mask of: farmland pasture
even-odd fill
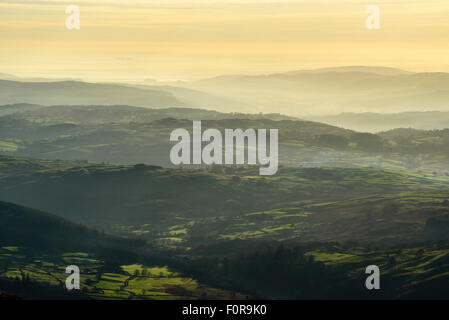
[[[68,264],[75,264],[79,266],[81,273],[81,287],[84,293],[95,299],[177,299],[196,299],[206,296],[210,299],[225,298],[232,298],[231,293],[224,290],[217,289],[200,283],[190,277],[186,277],[166,266],[146,266],[139,264],[121,266],[122,273],[103,272],[104,265],[103,261],[97,259],[90,254],[83,252],[71,252],[56,256],[45,255],[38,257],[29,258],[27,248],[9,247],[1,247],[0,252],[0,279],[17,279],[21,281],[26,277],[35,282],[40,282],[60,286],[64,285],[66,277],[65,269]],[[140,275],[134,275],[137,270]]]

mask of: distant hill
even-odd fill
[[[330,116],[322,116],[308,117],[308,119],[342,127],[353,130],[359,131],[376,132],[388,130],[396,128],[410,128],[428,130],[449,128],[449,111],[418,111],[416,112],[388,113],[346,113]]]
[[[202,119],[203,131],[207,128],[216,128],[222,131],[227,128],[262,128],[279,130],[279,164],[288,166],[370,167],[388,169],[433,172],[446,175],[449,169],[448,158],[449,134],[444,130],[420,134],[418,138],[401,138],[402,133],[376,134],[359,132],[315,121],[306,121],[278,114],[262,114],[222,113],[214,111],[190,108],[145,108],[122,105],[110,106],[56,106],[14,105],[6,108],[17,112],[0,117],[0,153],[15,156],[76,161],[81,160],[96,163],[127,164],[137,164],[142,163],[172,167],[169,156],[173,143],[169,141],[170,134],[174,129],[181,128],[192,129],[192,120]],[[420,154],[426,156],[419,161],[413,160]],[[366,128],[362,126],[362,131],[367,132]]]
[[[0,79],[3,80],[19,81],[28,82],[44,82],[65,81],[74,81],[74,80],[78,81],[80,79],[66,78],[56,78],[49,79],[51,78],[37,77],[21,77],[5,73],[0,73]]]
[[[100,105],[123,104],[129,104],[137,106],[146,107],[186,106],[186,104],[180,101],[169,93],[155,90],[146,90],[125,86],[110,84],[91,83],[75,81],[47,82],[24,82],[4,80],[0,80],[0,104],[16,104],[21,103],[51,105],[59,104],[82,105],[96,104]]]
[[[118,164],[130,164],[145,163],[166,166],[173,166],[168,155],[173,144],[169,140],[170,133],[177,128],[185,128],[191,131],[193,119],[211,119],[202,121],[203,128],[216,128],[222,131],[227,128],[251,128],[280,129],[279,143],[289,149],[280,151],[281,162],[283,159],[300,164],[301,159],[295,159],[290,156],[292,151],[297,152],[299,157],[312,156],[297,147],[332,146],[333,136],[337,136],[337,148],[343,148],[348,144],[352,131],[320,123],[287,118],[277,114],[258,115],[238,114],[227,114],[196,109],[174,108],[156,110],[123,106],[107,107],[90,106],[92,107],[74,106],[65,108],[56,106],[0,117],[0,152],[7,152],[11,155],[50,159],[79,160],[87,160],[98,163],[107,162]],[[319,142],[316,138],[322,135],[334,135],[328,139],[324,136]]]
[[[0,106],[0,116],[2,116],[19,112],[22,112],[36,109],[45,107],[45,106],[33,104],[23,103],[17,103],[19,104],[1,105]]]
[[[404,138],[409,139],[413,139],[425,136],[439,136],[437,135],[441,132],[433,132],[429,131],[410,128],[395,128],[397,129],[393,129],[385,131],[380,132],[377,134],[387,139]],[[444,130],[447,131],[449,130]]]
[[[13,80],[15,81],[20,79],[20,78],[13,75],[4,73],[0,73],[0,79],[5,80]]]
[[[154,95],[156,92],[176,100],[174,103],[167,103],[160,101],[161,97],[158,97],[156,102],[161,102],[163,106],[187,106],[219,111],[226,112],[239,112],[243,106],[249,108],[251,107],[238,100],[234,100],[227,98],[200,91],[162,83],[155,81],[144,81],[143,84],[106,82],[92,83],[84,82],[81,80],[68,78],[64,79],[36,78],[30,78],[20,77],[4,73],[0,73],[0,93],[1,91],[1,80],[28,83],[44,83],[53,84],[54,88],[54,93],[61,93],[55,90],[65,90],[65,94],[71,95],[69,91],[78,90],[87,90],[70,82],[82,83],[96,90],[99,88],[95,85],[112,86],[113,91],[118,86],[123,90],[126,90],[121,87],[139,89],[150,92]],[[68,104],[72,105],[77,104],[78,100],[60,99],[63,97],[54,98],[49,102],[41,97],[34,97],[35,94],[34,89],[27,86],[23,92],[24,98],[21,100],[19,95],[16,100],[12,91],[8,99],[2,101],[0,96],[0,104],[19,104],[24,102],[49,105],[50,104]],[[154,97],[147,103],[143,103],[135,96],[135,92],[145,94],[140,91],[131,91],[134,96],[131,96],[126,100],[109,99],[110,103],[100,103],[103,104],[122,104],[120,103],[146,107],[150,106],[157,107],[160,105],[154,103]],[[100,104],[99,97],[93,97],[94,101],[85,99],[83,104]],[[130,94],[125,92],[117,92],[116,95],[121,94]],[[0,109],[0,116],[4,114]],[[139,103],[133,103],[133,101],[140,101]],[[83,91],[83,94],[89,92]],[[66,84],[59,84],[62,82]]]
[[[449,111],[449,73],[436,72],[428,73],[415,73],[395,68],[360,66],[349,66],[309,70],[298,70],[289,72],[258,75],[228,75],[187,82],[162,82],[148,81],[138,84],[91,83],[77,81],[57,81],[45,79],[38,80],[20,78],[8,75],[3,75],[4,80],[0,80],[0,104],[17,104],[21,103],[51,105],[131,105],[141,107],[185,107],[200,108],[225,112],[256,113],[280,113],[296,117],[315,116],[343,113],[354,113],[369,112],[374,113],[420,111]]]
[[[250,105],[243,102],[239,99],[232,99],[212,94],[198,90],[195,90],[172,85],[165,85],[156,83],[152,85],[144,84],[146,85],[131,85],[127,84],[127,86],[131,86],[142,89],[162,91],[171,94],[177,99],[186,103],[187,105],[210,110],[216,110],[222,112],[242,112],[243,109],[246,112],[255,112],[256,110]]]
[[[198,120],[242,119],[294,120],[295,118],[277,113],[261,114],[251,114],[228,112],[225,113],[212,110],[182,107],[158,108],[148,108],[125,105],[59,105],[49,106],[25,104],[16,104],[10,105],[0,106],[0,116],[9,115],[14,114],[14,118],[19,118],[47,123],[66,123],[81,124],[110,123],[149,122],[166,118]]]
[[[449,99],[449,73],[413,73],[393,68],[356,66],[310,70],[304,70],[282,73],[259,75],[238,75],[220,76],[196,81],[176,84],[186,87],[237,100],[252,106],[253,110],[265,112],[273,110],[286,114],[296,116],[334,114],[344,112],[400,112],[416,110],[431,111],[435,110],[444,111],[449,111],[447,103]]]

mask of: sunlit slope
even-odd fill
[[[15,202],[51,212],[79,221],[126,233],[135,230],[134,234],[159,238],[170,237],[182,243],[204,239],[264,238],[269,239],[297,239],[304,241],[358,240],[368,242],[386,239],[393,242],[410,241],[426,238],[426,224],[429,218],[444,215],[448,209],[446,199],[449,194],[449,180],[445,177],[371,169],[329,168],[281,168],[275,177],[259,177],[257,168],[213,168],[207,171],[176,170],[144,165],[132,166],[85,165],[68,168],[43,169],[32,161],[27,170],[19,159],[2,158],[0,192],[2,200]],[[16,160],[20,168],[20,173],[14,170]]]

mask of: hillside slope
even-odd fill
[[[31,248],[40,252],[59,252],[68,250],[98,252],[105,249],[124,248],[130,249],[140,242],[122,239],[117,237],[107,236],[94,229],[86,227],[80,224],[71,222],[63,218],[37,210],[7,202],[0,201],[0,246],[17,246]]]
[[[343,67],[260,75],[239,75],[223,76],[178,84],[186,87],[233,99],[238,99],[246,104],[252,105],[254,111],[266,112],[276,110],[282,113],[294,116],[333,114],[344,112],[396,112],[420,110],[425,111],[448,111],[447,100],[449,96],[449,73],[411,73],[385,68],[353,67]]]
[[[144,90],[127,86],[112,84],[89,83],[85,82],[75,81],[45,82],[20,82],[16,81],[0,80],[0,104],[11,104],[24,103],[50,105],[62,104],[77,105],[85,105],[94,104],[103,105],[128,104],[145,107],[156,107],[181,106],[185,104],[177,99],[169,93],[155,90]]]
[[[278,174],[272,177],[259,177],[257,168],[211,168],[207,171],[176,170],[144,165],[129,166],[87,165],[62,168],[56,161],[54,170],[39,164],[39,160],[24,163],[19,159],[3,157],[0,168],[0,200],[14,202],[58,214],[67,218],[103,228],[124,235],[139,235],[149,240],[172,242],[182,246],[220,239],[264,239],[310,241],[337,241],[355,240],[363,242],[392,244],[397,242],[424,240],[427,236],[426,223],[429,218],[445,215],[448,211],[449,179],[445,177],[369,169],[331,168],[280,168]],[[21,170],[13,170],[16,165]]]

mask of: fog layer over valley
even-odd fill
[[[368,67],[342,67],[255,76],[225,76],[190,82],[90,83],[79,80],[48,81],[40,78],[26,79],[0,75],[0,113],[0,290],[27,298],[102,299],[381,299],[446,298],[449,293],[449,110],[447,106],[449,75],[441,73],[414,73],[392,68]],[[170,160],[170,135],[175,129],[185,128],[191,136],[193,120],[201,120],[202,130],[216,128],[221,135],[227,129],[277,129],[279,134],[279,168],[273,176],[261,176],[258,165],[174,165]],[[63,287],[64,267],[74,264],[83,269],[82,291],[69,293]],[[374,264],[381,267],[383,288],[374,295],[365,288],[365,267]]]

